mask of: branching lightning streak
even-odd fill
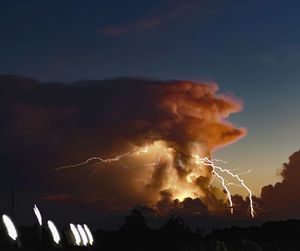
[[[147,153],[149,149],[146,145],[146,147],[140,149],[136,151],[132,152],[125,153],[117,156],[113,158],[104,159],[99,157],[91,157],[84,161],[80,163],[70,165],[62,166],[54,170],[57,171],[64,169],[73,168],[83,166],[88,164],[92,161],[98,161],[97,165],[98,167],[99,163],[107,163],[116,162],[120,162],[121,159],[125,157],[131,157],[139,155],[141,153]],[[127,168],[123,163],[122,165],[123,167],[127,169]]]
[[[202,164],[207,166],[211,166],[212,167],[212,171],[211,173],[216,176],[217,176],[226,192],[227,197],[230,205],[231,210],[231,214],[233,214],[233,205],[231,197],[231,194],[226,185],[225,182],[224,178],[215,171],[215,167],[212,161],[211,161],[206,157],[202,159],[197,155],[193,155],[193,156],[195,159],[195,163],[198,164]]]
[[[224,161],[221,159],[214,159],[211,161],[218,162],[219,162],[227,164],[229,162]]]
[[[212,176],[211,180],[208,186],[208,188],[211,188],[211,186],[215,178],[215,176]]]
[[[224,178],[219,174],[215,171],[218,170],[222,172],[222,173],[226,173],[232,177],[237,179],[240,183],[242,187],[243,187],[248,191],[249,195],[250,207],[250,211],[252,218],[254,217],[254,213],[255,213],[253,208],[252,193],[250,189],[245,185],[244,180],[239,177],[239,174],[233,174],[230,170],[221,168],[221,167],[214,165],[213,161],[209,160],[207,157],[203,158],[200,158],[198,155],[194,154],[196,155],[191,156],[195,158],[195,163],[198,164],[202,164],[206,166],[210,166],[212,168],[212,172],[211,173],[216,175],[219,179],[221,182],[223,187],[227,193],[227,194],[231,209],[231,213],[233,213],[232,202],[231,195],[226,185]],[[246,172],[250,172],[250,169],[249,171]]]
[[[251,169],[248,170],[244,172],[239,173],[236,175],[240,175],[239,176],[241,175],[248,174],[251,172]]]
[[[229,185],[233,186],[242,187],[242,185],[234,183],[229,182],[225,184],[227,185],[225,186],[231,186]]]
[[[240,167],[236,167],[238,168],[231,168],[228,170],[233,171],[238,171],[242,168]]]
[[[253,206],[252,193],[250,189],[245,185],[244,180],[240,178],[238,174],[234,174],[229,171],[230,170],[220,168],[215,166],[215,167],[220,169],[221,170],[223,171],[221,172],[225,172],[232,176],[232,177],[237,179],[246,190],[247,190],[249,194],[250,208],[250,212],[253,219],[254,217],[254,212],[255,214]]]
[[[241,175],[249,173],[251,169],[245,172],[240,173],[236,174],[232,173],[232,170],[220,167],[215,165],[214,162],[215,160],[217,162],[228,163],[219,159],[215,159],[211,160],[207,157],[203,158],[196,154],[190,155],[194,158],[194,162],[199,165],[201,164],[205,166],[209,166],[212,168],[211,175],[212,173],[212,178],[208,186],[209,189],[214,181],[214,177],[217,177],[220,182],[221,182],[222,186],[226,192],[226,195],[230,205],[231,210],[230,210],[233,215],[233,204],[230,191],[229,192],[228,186],[232,185],[242,187],[246,189],[249,194],[250,208],[250,212],[253,219],[255,212],[253,208],[252,192],[244,182],[244,180],[240,178],[240,174]],[[138,155],[141,153],[148,153],[150,147],[146,146],[135,151],[128,152],[117,156],[113,158],[104,159],[99,157],[92,157],[80,163],[69,165],[59,167],[54,171],[71,168],[83,166],[88,164],[92,161],[99,161],[93,164],[94,167],[99,167],[101,164],[106,163],[116,162],[120,163],[122,167],[126,169],[131,169],[124,165],[120,160],[126,157],[133,157]],[[218,171],[222,173],[226,173],[237,180],[240,184],[233,183],[227,182],[221,175]],[[155,163],[149,163],[143,165],[146,166],[155,165]]]

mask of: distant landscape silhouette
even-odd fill
[[[10,240],[3,227],[0,233],[0,246],[1,250],[17,250],[20,248],[24,250],[54,250],[58,248],[62,250],[76,250],[80,249],[101,250],[178,250],[223,251],[236,251],[241,250],[245,251],[266,250],[299,250],[300,245],[299,238],[300,220],[294,220],[266,222],[259,226],[242,227],[234,226],[221,229],[211,229],[211,231],[205,234],[201,229],[191,230],[181,217],[171,217],[161,228],[155,229],[148,227],[145,219],[140,208],[134,208],[126,218],[124,224],[116,231],[112,231],[98,230],[93,233],[95,241],[95,245],[87,247],[79,247],[73,246],[70,240],[70,230],[66,228],[60,230],[61,237],[61,241],[60,245],[55,245],[51,238],[50,233],[44,228],[41,233],[38,225],[18,227],[19,235],[18,243]]]

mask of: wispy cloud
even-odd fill
[[[120,25],[104,27],[101,31],[103,34],[111,36],[120,36],[126,34],[139,32],[149,30],[157,27],[169,21],[184,15],[190,11],[197,5],[198,1],[187,1],[180,4],[173,5],[163,12],[158,13],[154,14],[149,14],[142,18],[132,23],[124,25]]]

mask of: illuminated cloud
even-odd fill
[[[0,94],[3,101],[1,131],[7,132],[0,138],[6,147],[0,154],[3,160],[16,170],[21,170],[24,175],[19,182],[26,186],[33,186],[26,181],[33,179],[36,187],[44,187],[51,192],[39,197],[40,199],[85,205],[96,210],[127,210],[138,204],[156,204],[161,198],[161,191],[168,190],[173,194],[173,198],[182,201],[187,197],[198,198],[211,210],[222,210],[218,202],[227,196],[220,190],[207,188],[210,181],[210,173],[208,168],[200,169],[193,164],[191,155],[196,152],[201,157],[210,156],[216,149],[232,143],[245,135],[246,129],[236,127],[226,120],[230,114],[241,111],[242,103],[240,99],[220,94],[215,83],[198,83],[190,81],[163,81],[134,78],[129,78],[94,81],[84,81],[71,84],[57,83],[40,83],[35,80],[11,76],[1,76],[0,81]],[[93,160],[76,168],[56,170],[63,165],[80,163],[95,155],[104,159],[111,158],[149,146],[149,151],[142,151],[138,154],[129,158],[125,156],[121,161],[111,162],[104,162]],[[16,146],[19,150],[17,159],[11,154]],[[101,172],[105,167],[105,175]],[[72,194],[64,193],[72,190]],[[31,177],[38,176],[37,180]],[[224,200],[223,207],[227,206]]]

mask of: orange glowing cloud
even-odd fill
[[[66,85],[62,83],[42,84],[37,81],[10,76],[0,78],[0,94],[5,103],[3,107],[3,115],[1,124],[6,134],[1,139],[6,148],[2,152],[9,164],[30,177],[36,175],[36,179],[23,179],[33,181],[36,187],[43,187],[49,194],[43,195],[41,199],[71,203],[90,203],[100,201],[102,205],[116,209],[127,209],[139,204],[154,205],[161,200],[161,191],[168,191],[171,200],[176,198],[183,202],[185,197],[200,199],[209,210],[218,210],[226,205],[226,196],[222,189],[208,188],[211,180],[210,168],[201,168],[193,162],[192,155],[197,154],[201,157],[209,157],[214,150],[237,140],[245,135],[245,129],[236,127],[227,121],[228,116],[243,109],[241,101],[229,95],[220,95],[217,84],[187,81],[165,81],[131,78],[80,82]],[[143,151],[135,155],[129,154],[120,161],[96,161],[96,159],[86,162],[90,157],[98,156],[103,159],[113,159],[149,145],[149,151]],[[86,163],[73,168],[55,171],[59,167],[75,163]],[[18,150],[18,159],[11,155],[16,146]],[[64,193],[71,190],[72,196]],[[105,174],[101,171],[105,168]],[[26,186],[32,186],[31,182]]]

